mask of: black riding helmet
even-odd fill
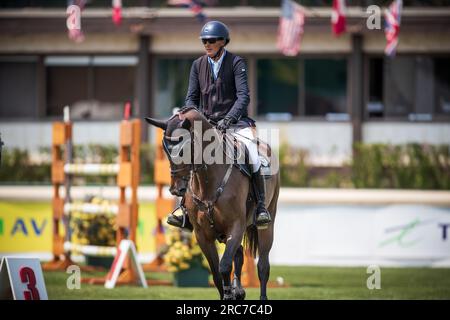
[[[227,26],[223,23],[219,21],[210,21],[205,24],[202,29],[200,35],[199,39],[219,38],[223,38],[225,41],[225,45],[226,45],[230,42],[229,31]]]

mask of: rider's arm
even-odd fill
[[[228,113],[226,117],[232,117],[234,121],[237,121],[247,110],[250,101],[248,85],[247,76],[247,68],[244,59],[237,57],[233,63],[233,67],[235,82],[237,99],[232,107]]]
[[[198,67],[197,65],[198,61],[194,61],[191,68],[189,80],[189,85],[188,90],[185,101],[185,105],[188,106],[194,106],[199,107],[200,97],[200,90],[198,76]]]

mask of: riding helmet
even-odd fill
[[[200,39],[217,38],[222,38],[226,40],[226,44],[228,44],[230,40],[228,27],[223,23],[219,21],[210,21],[205,24],[202,29],[200,35]]]

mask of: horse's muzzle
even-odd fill
[[[182,188],[178,189],[179,188],[172,188],[172,186],[169,190],[172,195],[180,197],[185,195],[187,189],[186,188]]]

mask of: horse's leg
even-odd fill
[[[225,251],[220,261],[219,270],[222,276],[224,293],[224,300],[228,300],[235,299],[232,292],[230,276],[231,276],[232,266],[233,260],[237,250],[241,245],[241,243],[244,231],[240,224],[237,223],[233,226],[232,231],[227,240],[226,245]]]
[[[204,236],[196,232],[197,241],[199,245],[209,264],[213,278],[214,283],[219,292],[220,298],[222,300],[224,295],[221,276],[219,272],[219,258],[216,246],[214,241],[207,240]]]
[[[272,246],[273,240],[273,223],[267,229],[263,230],[258,230],[258,249],[259,255],[257,267],[258,269],[258,275],[260,283],[260,300],[267,300],[267,295],[266,291],[267,283],[269,278],[270,272],[269,253]]]
[[[242,268],[244,261],[243,247],[244,246],[240,245],[236,252],[236,253],[234,257],[234,276],[232,285],[233,287],[235,298],[237,300],[244,300],[246,295],[245,291],[241,284],[241,276]]]
[[[269,280],[270,272],[269,253],[271,249],[273,243],[274,233],[274,226],[277,209],[277,205],[279,193],[279,176],[277,176],[275,180],[271,178],[272,195],[270,198],[270,203],[267,208],[270,213],[272,217],[272,222],[267,229],[263,230],[258,230],[258,249],[259,257],[257,266],[258,270],[258,275],[260,283],[260,300],[267,300],[267,291],[266,293],[268,278]]]

